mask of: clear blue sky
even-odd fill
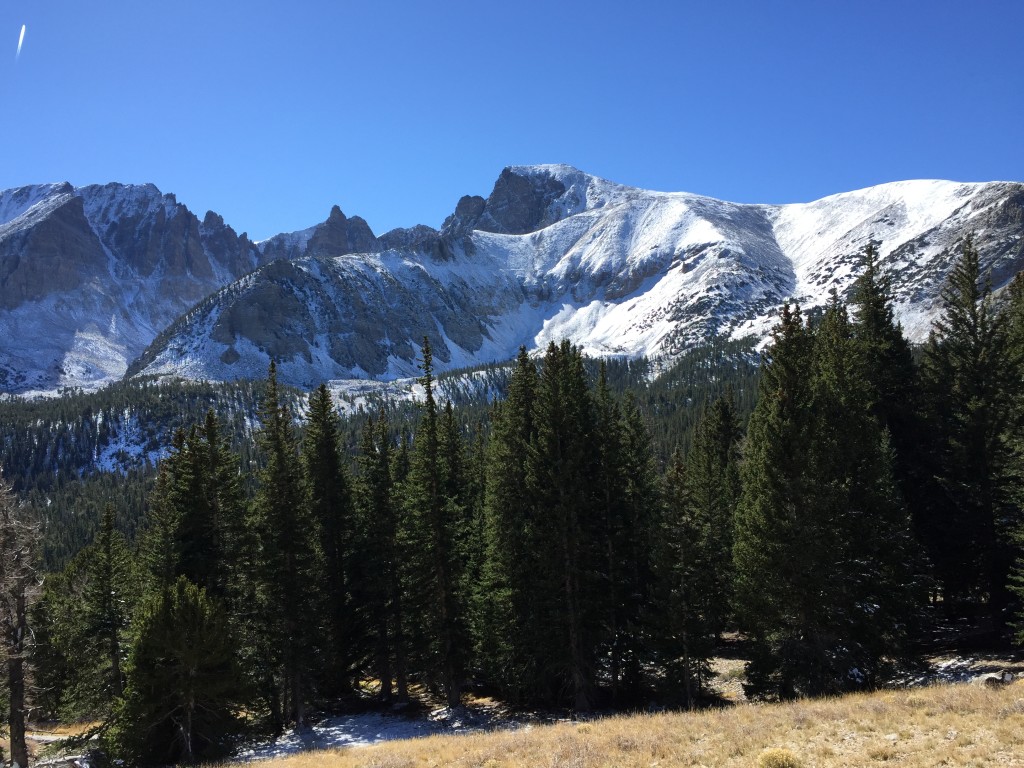
[[[5,0],[0,5],[0,189],[38,182],[153,182],[201,215],[211,208],[256,239],[323,221],[333,203],[367,220],[375,232],[422,222],[437,227],[463,194],[486,194],[505,165],[564,162],[612,180],[652,189],[689,191],[741,202],[792,202],[898,179],[1024,180],[1024,2],[1017,0],[695,1],[425,2],[293,2]],[[22,23],[27,29],[20,58],[15,56]]]

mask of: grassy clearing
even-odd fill
[[[721,710],[692,713],[644,715],[463,736],[438,736],[328,752],[307,753],[269,762],[267,768],[432,768],[444,766],[467,768],[667,768],[671,766],[757,766],[818,767],[898,765],[902,768],[932,768],[936,766],[1024,766],[1024,681],[995,689],[974,685],[946,685],[775,705],[741,705]]]

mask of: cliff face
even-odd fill
[[[0,348],[0,391],[52,390],[61,386],[94,386],[121,377],[129,364],[161,330],[201,299],[258,267],[264,258],[244,235],[240,236],[211,211],[201,223],[187,208],[152,185],[134,186],[115,184],[74,188],[69,183],[9,190],[0,194],[0,331],[9,341]]]

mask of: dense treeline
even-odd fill
[[[266,382],[210,383],[143,379],[121,383],[94,393],[70,392],[52,400],[0,400],[0,466],[17,494],[34,508],[45,525],[41,548],[46,571],[59,570],[96,535],[106,504],[117,506],[117,528],[134,543],[156,475],[156,465],[168,451],[175,431],[202,421],[211,407],[219,414],[232,450],[238,453],[248,480],[256,481],[254,469],[260,459],[253,431]],[[756,396],[757,361],[743,342],[717,342],[689,353],[652,379],[654,364],[646,360],[609,360],[606,366],[609,387],[619,395],[631,391],[653,430],[657,455],[662,462],[676,445],[687,445],[700,405],[732,386],[744,417],[749,414]],[[456,407],[462,424],[479,424],[486,431],[491,400],[504,397],[513,368],[507,364],[489,364],[478,368],[450,371],[437,378],[438,397]],[[348,415],[340,423],[340,438],[347,461],[355,461],[365,421],[384,411],[395,424],[414,424],[418,406],[383,389],[368,387],[366,391],[340,395],[339,403]],[[281,385],[280,391],[294,413],[305,413],[308,403],[305,394]],[[584,360],[589,376],[597,376],[598,361]]]
[[[428,343],[422,348],[422,396],[414,410],[389,404],[342,421],[325,386],[300,403],[278,386],[274,366],[260,391],[259,428],[248,442],[211,411],[175,433],[157,470],[134,544],[122,535],[124,510],[107,506],[89,545],[47,582],[30,618],[36,629],[36,708],[55,718],[98,717],[109,752],[138,765],[214,759],[246,733],[272,733],[307,723],[311,711],[410,704],[421,687],[457,708],[470,688],[484,687],[516,706],[581,710],[665,704],[691,707],[709,695],[711,657],[723,633],[738,629],[749,643],[748,694],[769,699],[876,687],[911,660],[928,614],[985,616],[995,638],[1011,620],[1024,590],[1022,543],[1024,277],[997,302],[987,287],[969,239],[943,294],[945,310],[917,363],[894,318],[886,284],[870,247],[849,304],[837,296],[811,320],[787,303],[757,369],[739,345],[717,342],[644,386],[650,363],[591,364],[568,342],[480,373],[482,399],[437,382]]]

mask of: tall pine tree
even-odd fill
[[[282,402],[276,379],[276,366],[271,362],[265,396],[260,415],[262,424],[258,439],[265,463],[259,477],[260,483],[253,504],[253,526],[259,542],[257,571],[258,607],[263,624],[262,648],[265,655],[264,693],[271,707],[272,717],[279,724],[293,722],[301,728],[305,723],[306,708],[311,696],[311,681],[316,649],[317,627],[313,586],[320,577],[316,530],[309,513],[301,482],[301,469],[290,409]]]
[[[442,425],[434,395],[432,356],[429,340],[425,336],[422,351],[423,376],[419,380],[425,392],[421,418],[414,437],[409,476],[405,488],[405,502],[410,525],[412,566],[407,587],[408,607],[413,611],[422,632],[423,670],[428,679],[443,691],[449,706],[459,706],[469,649],[465,581],[461,575],[464,562],[459,544],[467,523],[460,478],[453,473],[461,474],[461,447],[456,436],[449,435],[450,445],[442,446]]]
[[[925,349],[923,369],[927,416],[932,434],[932,462],[941,493],[936,495],[927,519],[928,542],[947,605],[954,611],[966,600],[986,601],[995,626],[1002,625],[1008,600],[1007,583],[1012,551],[1009,545],[1012,509],[1009,448],[1003,433],[1013,417],[1011,394],[1020,384],[1013,381],[1005,316],[996,311],[987,279],[982,277],[978,252],[968,236],[941,295],[945,306]]]
[[[316,674],[321,692],[335,697],[352,694],[355,690],[361,627],[355,614],[353,596],[353,562],[356,540],[356,521],[349,478],[342,457],[337,416],[331,395],[326,386],[322,384],[310,397],[302,457],[305,488],[313,527],[319,534],[319,548],[323,555],[323,578],[319,585],[309,585],[320,594],[317,609],[321,614],[322,635],[319,644],[322,649],[323,666]]]

